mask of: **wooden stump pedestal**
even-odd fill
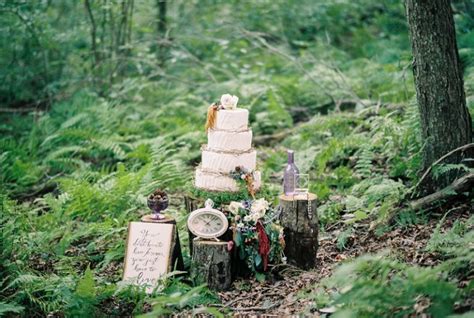
[[[176,219],[167,216],[163,219],[154,219],[152,214],[148,215],[144,215],[141,219],[142,222],[150,223],[171,224],[175,225],[175,231],[174,246],[172,250],[171,257],[172,270],[177,269],[175,270],[184,271],[184,263],[182,255],[181,246],[178,231],[176,225]]]
[[[240,259],[235,246],[230,253],[231,261],[231,275],[233,280],[237,277],[249,277],[251,274],[251,272],[247,265],[245,261]],[[184,196],[185,203],[185,207],[188,214],[204,206],[204,200],[193,197],[189,195]],[[233,233],[230,229],[219,238],[219,239],[225,243],[233,240]],[[193,245],[195,236],[188,230],[189,240],[189,244],[190,254],[192,258],[195,250]],[[222,204],[218,209],[223,209]]]
[[[231,285],[232,281],[231,268],[231,254],[227,249],[227,242],[210,241],[200,240],[195,240],[193,246],[192,262],[191,271],[191,276],[195,279],[198,284],[207,283],[209,288],[215,290],[219,291],[228,289]]]
[[[310,193],[306,195],[289,196],[282,194],[279,198],[282,211],[280,215],[280,224],[284,227],[285,241],[285,253],[288,263],[292,264],[304,269],[314,268],[316,265],[316,256],[318,248],[318,220],[316,210],[316,200],[317,198],[315,194]]]

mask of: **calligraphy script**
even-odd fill
[[[128,283],[147,287],[146,291],[150,293],[156,286],[160,277],[164,274],[168,272],[169,268],[172,245],[172,237],[174,228],[174,224],[163,224],[139,222],[131,222],[129,225],[124,273],[123,280]]]

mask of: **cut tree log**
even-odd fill
[[[417,210],[429,207],[435,203],[449,198],[467,191],[472,191],[474,186],[474,173],[470,173],[456,180],[450,185],[440,190],[422,198],[409,202],[410,209]]]
[[[178,232],[176,224],[176,220],[173,218],[168,216],[164,219],[157,219],[159,220],[154,219],[152,214],[144,215],[141,219],[142,222],[153,223],[167,224],[171,224],[175,225],[175,231],[176,235],[173,243],[174,245],[172,248],[171,258],[172,270],[184,271],[184,263],[182,255],[181,246]]]
[[[193,251],[191,269],[191,275],[198,284],[206,283],[210,289],[221,291],[229,288],[232,282],[231,271],[231,255],[227,248],[227,242],[208,241],[200,240],[195,240],[193,246]]]
[[[285,254],[289,263],[305,269],[315,268],[316,264],[316,256],[318,248],[318,220],[316,212],[316,203],[317,198],[315,194],[310,193],[306,195],[288,196],[283,194],[279,197],[282,210],[280,216],[280,224],[284,227],[285,241]]]

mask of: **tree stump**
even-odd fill
[[[180,242],[179,235],[176,225],[176,221],[174,218],[167,216],[163,219],[154,219],[152,214],[148,215],[144,215],[141,219],[142,222],[152,223],[171,224],[175,225],[175,233],[176,233],[174,241],[174,246],[171,254],[171,258],[172,270],[175,269],[179,271],[184,271],[184,263],[182,255],[181,246]]]
[[[318,220],[316,210],[316,200],[317,198],[315,194],[310,193],[306,195],[288,196],[283,194],[279,197],[282,210],[280,217],[280,224],[284,227],[285,241],[285,254],[289,263],[304,269],[314,268],[316,265],[316,256],[318,248]]]
[[[199,285],[207,282],[208,288],[219,291],[228,289],[231,285],[231,255],[227,248],[227,242],[207,241],[195,240],[193,246],[194,252],[193,250],[191,269],[191,275]]]
[[[235,279],[237,277],[249,277],[251,274],[251,272],[247,265],[245,261],[240,259],[236,247],[234,247],[231,253],[231,261],[232,279]],[[196,198],[186,194],[184,198],[186,211],[190,214],[191,212],[204,206],[204,199]],[[233,240],[233,231],[229,229],[229,230],[220,237],[219,238],[220,240],[225,242]],[[195,235],[188,230],[189,240],[189,251],[191,258],[193,255],[193,244]],[[221,205],[220,208],[225,214],[227,213],[224,209],[224,205]]]

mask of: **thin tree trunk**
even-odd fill
[[[85,5],[91,24],[91,48],[94,58],[94,66],[98,66],[100,59],[99,54],[97,48],[97,35],[96,37],[97,28],[96,23],[89,0],[85,0]]]
[[[166,18],[167,12],[167,0],[157,0],[158,15],[157,20],[157,29],[158,37],[157,42],[158,58],[160,66],[164,65],[166,58],[166,49],[167,51],[166,45],[164,41],[166,37],[167,29],[167,22]]]
[[[166,34],[167,24],[166,18],[167,10],[166,0],[156,0],[159,2],[157,3],[158,9],[158,32],[162,38]]]
[[[406,10],[411,36],[413,59],[413,69],[416,88],[416,92],[421,118],[422,136],[424,141],[423,156],[423,169],[429,168],[433,162],[451,150],[471,142],[472,136],[471,119],[466,104],[461,68],[456,41],[456,35],[450,0],[406,0]],[[466,154],[461,153],[451,158],[449,162],[460,162]],[[433,187],[432,182],[425,187],[430,191]],[[447,184],[438,185],[442,187]],[[450,180],[444,180],[445,183]]]

